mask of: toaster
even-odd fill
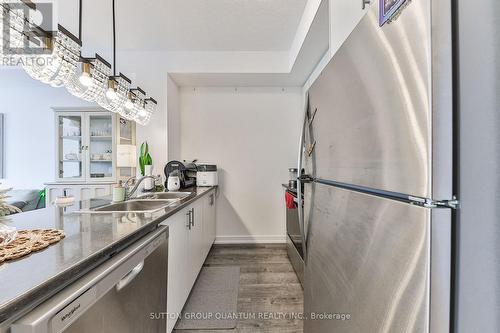
[[[206,186],[217,186],[218,184],[218,180],[217,165],[201,164],[197,165],[196,184],[201,187]]]

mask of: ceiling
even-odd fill
[[[173,72],[169,74],[179,86],[303,86],[313,70],[328,50],[329,48],[329,5],[328,1],[322,1],[293,65],[290,71],[285,73],[177,73]]]
[[[118,48],[124,50],[164,51],[288,51],[295,36],[307,0],[140,0],[118,0],[116,4],[116,11]],[[83,30],[84,40],[101,41],[102,45],[93,45],[97,47],[103,47],[111,42],[111,0],[83,0],[84,25]],[[72,31],[77,31],[78,0],[56,0],[58,8],[58,19],[70,27]]]
[[[122,70],[127,53],[142,52],[143,56],[135,57],[147,63],[143,64],[169,73],[179,85],[302,85],[328,48],[329,38],[328,0],[120,0],[116,0],[117,48],[118,52],[117,69]],[[95,51],[107,59],[112,60],[112,0],[83,0],[83,56],[92,56]],[[56,8],[56,20],[76,35],[78,31],[78,0],[53,0]],[[304,21],[304,17],[313,17],[313,21]]]

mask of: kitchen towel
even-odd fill
[[[297,205],[294,200],[295,200],[295,198],[292,194],[287,191],[285,193],[285,197],[286,205],[287,209],[296,209],[297,207]]]

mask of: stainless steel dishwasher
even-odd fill
[[[43,303],[11,326],[11,333],[59,333],[104,332],[109,333],[122,332],[166,332],[167,286],[168,235],[168,227],[162,226],[150,234],[142,238],[47,301]]]

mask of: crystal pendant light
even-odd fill
[[[157,102],[152,98],[146,98],[146,93],[140,88],[130,89],[131,81],[123,74],[116,75],[116,47],[115,0],[112,1],[113,13],[113,72],[110,64],[97,55],[93,58],[81,58],[81,34],[82,0],[80,0],[80,12],[79,37],[76,37],[59,24],[57,32],[48,33],[30,21],[31,15],[29,11],[19,9],[19,5],[27,6],[31,9],[36,10],[35,4],[28,0],[0,0],[0,57],[5,49],[19,49],[20,53],[9,52],[9,56],[21,59],[24,70],[33,78],[55,87],[65,86],[71,94],[87,101],[96,102],[102,107],[112,112],[118,113],[125,118],[135,121],[141,125],[147,124],[156,108]],[[43,52],[30,52],[31,47],[36,48]],[[4,26],[8,19],[8,27]],[[10,6],[11,2],[17,6]],[[24,49],[28,45],[30,49]]]
[[[111,74],[111,65],[98,55],[96,54],[95,58],[81,58],[79,69],[75,73],[70,79],[66,85],[67,90],[73,95],[90,102],[98,101],[104,97],[108,86],[108,80]]]
[[[2,56],[3,58],[4,52],[4,46],[6,43],[6,33],[4,30],[4,22],[8,15],[9,15],[9,11],[7,6],[3,3],[3,0],[0,0],[0,56]]]
[[[11,1],[7,2],[3,0],[0,0],[0,30],[1,34],[0,43],[0,55],[4,57],[4,48],[9,49],[22,48],[24,45],[24,41],[28,39],[24,34],[25,24],[28,28],[32,28],[28,18],[25,17],[25,12],[19,9],[13,10],[8,4],[23,5],[34,10],[34,6],[31,2]],[[21,56],[21,55],[8,52],[9,57],[17,58]],[[8,21],[8,27],[4,26]]]
[[[97,101],[100,106],[112,112],[118,113],[122,113],[123,109],[128,97],[130,88],[131,80],[121,73],[117,76],[113,76],[108,78],[107,85],[107,89],[105,94],[100,97]]]
[[[58,31],[43,39],[49,54],[37,55],[30,61],[29,59],[23,66],[25,70],[32,78],[55,87],[60,87],[66,85],[70,79],[74,76],[77,70],[77,65],[80,59],[80,53],[82,44],[80,40],[59,24]]]
[[[148,124],[153,113],[156,109],[157,105],[157,101],[152,98],[148,98],[144,100],[144,108],[139,111],[136,116],[134,120],[138,123],[143,126]]]
[[[144,107],[144,101],[146,98],[146,93],[139,87],[132,89],[130,89],[129,96],[127,100],[121,113],[123,117],[129,120],[134,120],[136,116]]]
[[[112,112],[118,113],[122,113],[129,96],[131,80],[121,73],[117,76],[116,71],[116,32],[115,9],[115,0],[112,0],[112,10],[113,16],[112,20],[113,26],[113,76],[109,77],[107,84],[107,88],[106,92],[97,102],[100,106]]]

